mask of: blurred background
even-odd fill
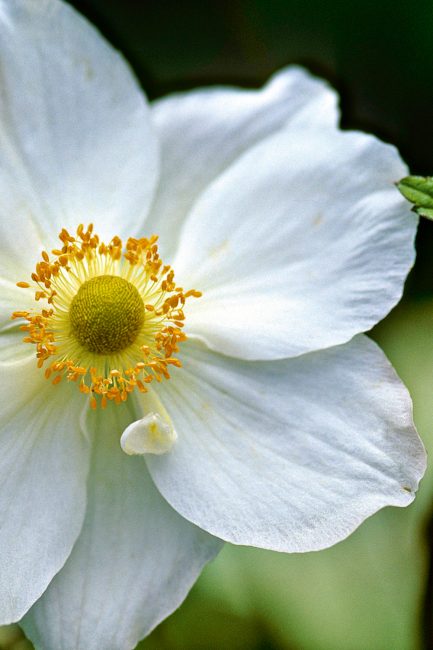
[[[414,174],[433,174],[433,3],[429,0],[387,2],[383,0],[203,0],[75,0],[71,3],[91,20],[128,59],[151,100],[175,90],[220,83],[259,88],[277,68],[296,62],[328,80],[341,95],[342,127],[366,130],[397,146]],[[423,480],[416,502],[407,510],[385,509],[363,524],[349,539],[326,551],[301,555],[285,555],[227,545],[218,558],[204,572],[183,606],[138,647],[144,650],[433,650],[433,465]],[[408,280],[404,300],[372,334],[386,352],[413,396],[415,420],[427,449],[433,451],[433,224],[424,220],[419,229],[417,263]],[[0,650],[30,650],[31,646],[16,626],[0,629]]]

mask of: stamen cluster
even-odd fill
[[[100,241],[91,224],[85,229],[81,223],[74,236],[63,228],[59,236],[63,247],[51,251],[52,257],[44,250],[32,276],[32,283],[22,282],[16,284],[23,288],[35,288],[35,301],[46,301],[46,306],[39,312],[17,311],[12,314],[12,319],[23,318],[28,322],[20,328],[28,333],[24,341],[35,345],[38,368],[48,363],[44,374],[56,386],[64,377],[78,383],[81,392],[90,396],[90,404],[94,409],[98,405],[97,396],[103,409],[108,399],[121,404],[136,387],[141,392],[146,392],[148,383],[170,378],[169,366],[181,366],[180,360],[173,356],[179,351],[179,345],[186,337],[183,331],[185,317],[183,308],[188,298],[202,296],[196,289],[185,291],[175,283],[174,272],[169,265],[164,265],[159,256],[156,235],[146,238],[129,238],[124,248],[120,238],[115,236],[108,245]],[[123,278],[135,288],[143,301],[145,317],[134,341],[125,348],[112,354],[98,354],[88,348],[74,336],[70,315],[71,304],[84,282],[100,276],[111,276]]]

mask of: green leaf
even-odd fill
[[[433,220],[433,209],[431,208],[424,208],[420,207],[416,209],[416,212],[421,216],[423,216],[432,220]]]
[[[412,203],[414,204],[413,210],[419,215],[433,220],[433,177],[411,176],[407,176],[397,183],[397,187],[403,196]]]

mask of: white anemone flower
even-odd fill
[[[410,397],[379,348],[362,333],[386,315],[401,296],[404,280],[413,262],[416,218],[392,184],[408,172],[395,149],[364,133],[339,131],[335,93],[298,67],[281,70],[260,91],[220,87],[177,94],[149,106],[126,63],[81,16],[60,0],[0,0],[0,149],[1,309],[0,364],[2,376],[0,450],[0,624],[20,620],[36,647],[51,650],[122,650],[131,648],[182,601],[201,570],[225,541],[290,552],[318,550],[344,539],[367,517],[385,505],[409,505],[425,468],[425,452],[412,423]]]

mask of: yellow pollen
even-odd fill
[[[147,393],[149,382],[170,379],[169,366],[180,367],[181,363],[175,356],[186,337],[182,330],[185,319],[184,309],[187,299],[200,297],[201,293],[193,289],[186,291],[176,285],[173,270],[160,259],[155,234],[149,238],[129,238],[124,247],[120,238],[116,236],[107,244],[99,240],[91,225],[86,229],[81,224],[73,236],[63,228],[59,236],[62,245],[50,253],[43,251],[29,282],[17,282],[17,286],[33,291],[39,310],[13,312],[12,318],[27,321],[20,328],[26,332],[24,342],[35,345],[38,368],[44,368],[45,377],[55,386],[65,378],[76,383],[81,393],[88,398],[91,408],[106,407],[108,400],[121,405],[135,389]]]
[[[120,277],[109,275],[102,275],[91,279],[83,283],[72,301],[69,313],[72,332],[78,342],[91,352],[102,354],[110,354],[124,349],[133,343],[137,337],[143,324],[144,318],[144,306],[142,298],[134,285]]]

